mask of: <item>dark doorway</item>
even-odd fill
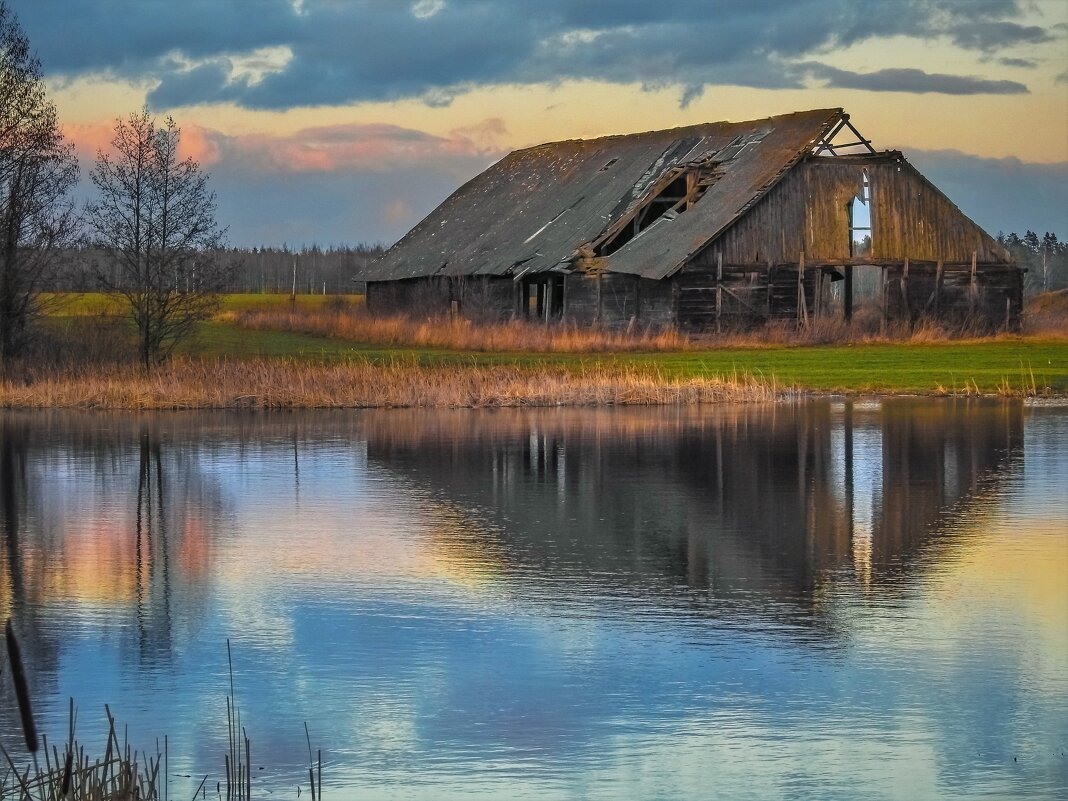
[[[564,276],[555,274],[528,276],[521,280],[520,303],[519,315],[532,320],[548,321],[562,317],[564,306]]]

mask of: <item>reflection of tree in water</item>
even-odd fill
[[[105,416],[0,414],[0,525],[4,539],[0,557],[0,612],[16,619],[36,691],[44,695],[55,693],[56,673],[63,646],[59,633],[78,629],[78,615],[107,619],[104,637],[119,637],[122,661],[163,668],[173,660],[176,634],[200,625],[211,586],[210,572],[215,525],[223,513],[221,488],[203,471],[202,447],[192,430],[179,437],[151,418],[136,426]],[[1,725],[7,731],[9,705],[5,703]]]
[[[135,531],[136,543],[136,608],[138,643],[143,659],[157,658],[168,659],[171,653],[170,578],[171,553],[167,533],[167,500],[164,488],[164,472],[160,440],[150,428],[141,428],[139,439],[139,461]]]
[[[59,650],[55,639],[41,623],[42,569],[49,555],[25,535],[40,520],[40,505],[44,500],[40,493],[32,492],[27,483],[28,439],[26,431],[18,419],[3,417],[0,421],[0,527],[3,537],[2,555],[0,559],[0,623],[10,617],[14,621],[25,663],[33,667],[31,678],[31,691],[50,692],[54,690],[54,679]],[[16,703],[10,681],[0,681],[0,731],[21,731]],[[8,659],[5,645],[0,644],[0,673],[8,674]]]
[[[788,601],[795,610],[818,604],[818,589],[830,576],[855,575],[863,582],[889,580],[918,553],[938,543],[937,531],[946,514],[975,497],[976,489],[1012,469],[1022,448],[1023,413],[1021,404],[888,401],[870,408],[850,402],[716,408],[701,410],[534,411],[465,415],[455,413],[367,415],[368,458],[424,486],[484,521],[485,548],[504,556],[518,577],[569,576],[571,591],[636,591],[690,604],[698,596],[768,602]]]

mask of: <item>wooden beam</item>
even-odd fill
[[[717,333],[721,333],[722,298],[723,292],[723,262],[722,251],[717,251],[717,281],[716,304],[716,327]]]
[[[903,310],[906,319],[911,327],[912,321],[912,316],[908,294],[909,272],[909,261],[906,256],[903,265],[902,275],[899,283]]]
[[[845,275],[845,285],[843,290],[844,310],[844,317],[847,322],[851,322],[853,314],[853,265],[847,265],[844,267]]]
[[[973,250],[971,261],[971,268],[969,286],[969,314],[974,316],[976,310],[978,290],[977,283],[977,253]]]

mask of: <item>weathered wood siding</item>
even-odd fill
[[[629,326],[632,322],[653,326],[666,326],[674,323],[675,315],[674,289],[671,281],[640,278],[636,276],[604,273],[595,275],[576,273],[566,275],[564,317],[569,322],[581,325],[600,325],[607,328],[619,328]]]
[[[789,265],[742,270],[737,268],[725,271],[721,283],[713,272],[680,273],[675,279],[677,296],[676,317],[678,325],[685,330],[696,331],[714,330],[718,324],[725,328],[736,328],[769,319],[798,320],[816,315],[817,287],[824,280],[819,269],[806,269],[800,282],[797,268]]]
[[[434,314],[452,311],[477,319],[502,319],[512,317],[518,308],[518,289],[514,280],[492,276],[469,277],[436,277],[386,281],[368,281],[366,289],[366,307],[372,314]]]
[[[675,291],[671,281],[640,278],[638,284],[638,321],[643,324],[658,327],[673,325],[675,321]]]
[[[906,161],[897,156],[810,158],[793,169],[738,221],[692,261],[688,269],[706,270],[714,267],[717,253],[722,253],[725,264],[796,263],[802,250],[809,264],[850,259],[849,206],[861,190],[865,170],[868,174],[871,191],[872,260],[924,260],[952,262],[969,262],[974,251],[980,262],[1008,262],[1006,252]]]
[[[915,321],[926,315],[949,321],[1012,328],[1018,327],[1022,310],[1022,274],[1019,270],[1002,268],[996,265],[978,265],[973,278],[970,266],[949,266],[939,270],[936,263],[909,263],[907,273],[904,264],[887,266],[885,274],[885,305],[887,318]]]
[[[593,325],[597,323],[599,314],[599,276],[592,276],[581,273],[573,273],[565,276],[564,291],[564,320],[579,325]]]

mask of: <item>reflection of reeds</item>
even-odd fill
[[[11,407],[64,407],[129,409],[258,408],[480,407],[691,404],[722,401],[775,400],[781,393],[773,381],[742,373],[724,377],[674,378],[652,368],[598,366],[579,369],[556,366],[499,365],[495,366],[422,365],[415,361],[378,364],[363,361],[329,365],[265,359],[245,361],[211,361],[177,360],[147,375],[132,367],[99,368],[81,373],[55,375],[46,371],[25,381],[0,382],[0,405]]]

